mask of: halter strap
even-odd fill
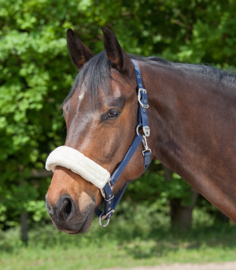
[[[142,152],[144,160],[144,168],[143,173],[147,168],[151,161],[151,149],[148,148],[146,137],[150,136],[150,130],[148,122],[147,110],[149,106],[148,101],[147,90],[143,88],[143,85],[141,73],[138,64],[132,59],[134,66],[138,89],[138,100],[139,104],[138,113],[138,124],[136,130],[136,134],[134,139],[130,147],[122,160],[112,175],[110,181],[107,182],[103,189],[104,205],[104,212],[97,207],[95,210],[95,214],[99,217],[99,221],[100,225],[104,227],[108,225],[110,219],[113,214],[129,183],[129,182],[114,196],[112,191],[113,187],[117,181],[142,141],[144,148]],[[107,220],[107,222],[104,226],[101,222],[101,220]],[[139,129],[142,129],[144,135],[139,134]]]

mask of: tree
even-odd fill
[[[90,0],[86,1],[42,0],[38,1],[24,0],[0,0],[0,70],[0,219],[1,224],[5,227],[11,226],[18,222],[20,213],[30,213],[36,221],[46,215],[44,204],[44,196],[49,182],[35,177],[31,170],[42,170],[47,155],[53,148],[64,143],[65,134],[63,130],[64,122],[58,110],[73,83],[76,71],[70,61],[66,46],[66,31],[69,27],[73,28],[84,43],[97,53],[103,49],[100,26],[105,26],[115,32],[122,46],[127,52],[146,56],[151,55],[159,55],[169,60],[174,61],[198,63],[208,63],[225,68],[232,68],[236,64],[234,48],[236,28],[235,19],[236,2],[232,1],[184,0],[132,1]]]
[[[192,212],[197,202],[198,194],[198,193],[195,189],[191,187],[192,188],[189,187],[184,193],[184,194],[177,192],[171,196],[169,198],[170,211],[171,221],[172,228],[181,231],[185,231],[191,227],[192,216]],[[167,182],[174,181],[176,180],[173,177],[173,173],[168,167],[164,166],[163,165],[165,179]],[[181,187],[181,191],[183,191],[183,187]],[[177,177],[177,179],[180,178],[181,177]]]

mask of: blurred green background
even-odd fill
[[[160,56],[170,61],[213,65],[230,71],[236,67],[236,1],[216,0],[128,0],[124,1],[100,0],[0,0],[0,236],[0,265],[7,269],[97,269],[119,265],[124,267],[146,264],[150,265],[165,262],[199,262],[236,260],[235,225],[187,184],[184,180],[157,161],[153,163],[144,175],[130,185],[109,226],[105,229],[100,227],[96,218],[89,232],[84,235],[67,235],[57,231],[53,226],[46,211],[44,198],[52,175],[44,170],[44,164],[48,153],[58,146],[64,144],[66,134],[64,120],[61,116],[60,105],[73,84],[77,71],[70,60],[66,44],[66,30],[71,27],[81,39],[95,54],[103,50],[103,38],[100,27],[105,26],[114,32],[126,52],[144,56]]]

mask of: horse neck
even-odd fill
[[[145,86],[148,92],[149,102],[150,106],[149,110],[149,114],[151,134],[150,143],[155,159],[157,159],[177,173],[224,213],[236,222],[236,190],[234,182],[234,178],[236,174],[236,112],[235,108],[236,100],[236,91],[231,87],[227,87],[222,84],[220,87],[211,80],[184,72],[167,65],[159,66],[152,66],[142,63],[140,63]]]

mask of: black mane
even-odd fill
[[[105,95],[108,95],[111,89],[110,86],[110,81],[112,78],[110,70],[112,65],[110,61],[107,57],[104,50],[89,60],[82,68],[78,74],[72,87],[68,95],[64,101],[62,106],[70,99],[76,90],[79,84],[85,83],[87,88],[87,93],[93,104],[97,100],[99,88],[100,85],[103,90]],[[143,57],[130,54],[129,55],[132,59],[147,63],[151,65],[168,66],[181,71],[188,75],[194,75],[206,78],[217,83],[223,83],[227,85],[231,86],[236,83],[236,76],[234,72],[230,73],[219,69],[215,67],[203,65],[193,64],[173,63],[166,60],[160,57],[150,56],[152,57]]]

